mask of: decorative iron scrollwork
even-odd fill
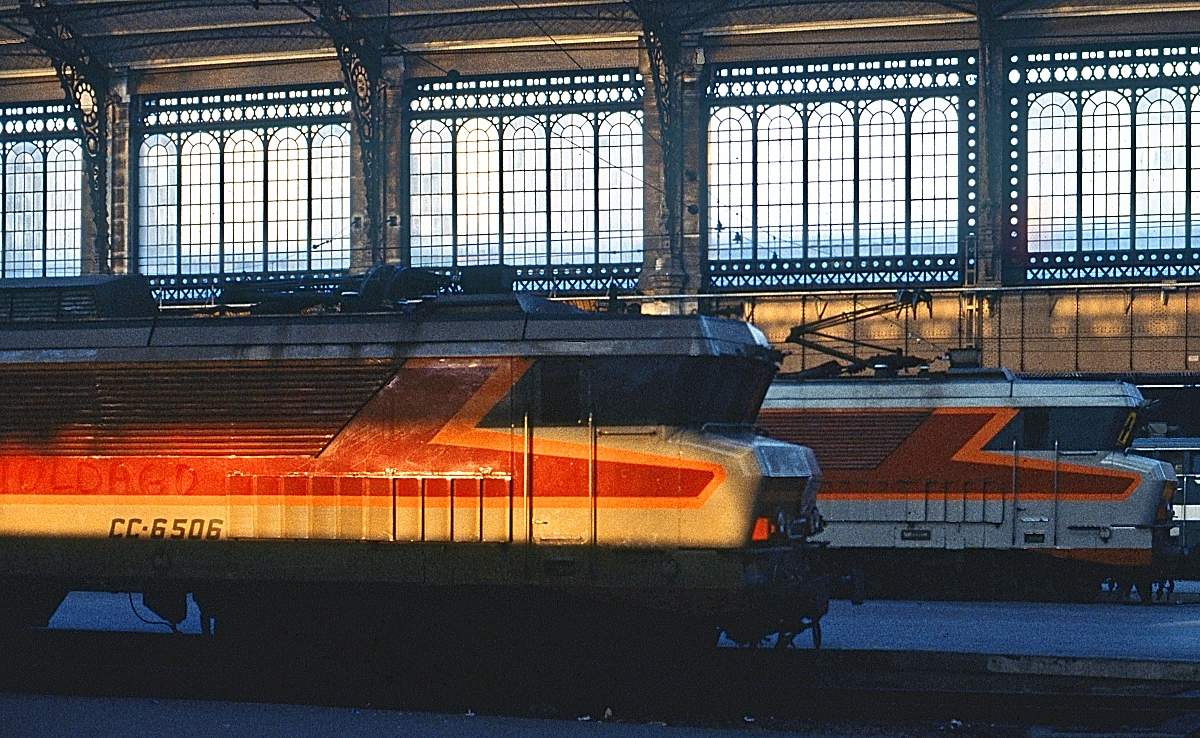
[[[47,0],[21,0],[21,11],[35,32],[29,40],[51,59],[66,96],[75,108],[82,135],[85,182],[90,199],[95,230],[94,254],[100,273],[111,272],[109,260],[109,233],[107,213],[107,104],[110,78],[108,68],[91,54],[66,23],[60,18]]]
[[[367,234],[373,264],[383,263],[383,206],[382,167],[386,112],[382,103],[384,87],[382,72],[382,54],[378,45],[372,42],[363,30],[361,24],[343,3],[332,0],[317,0],[319,15],[315,21],[334,43],[347,87],[352,97],[355,126],[359,137],[367,216]]]

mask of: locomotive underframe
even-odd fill
[[[214,617],[220,632],[305,627],[301,620],[321,629],[354,618],[358,612],[380,612],[367,603],[389,602],[415,610],[424,627],[450,628],[453,621],[487,616],[497,622],[508,621],[538,601],[563,611],[553,617],[591,621],[588,609],[595,607],[625,623],[636,622],[636,614],[658,613],[690,635],[715,636],[718,628],[753,633],[755,641],[787,624],[816,622],[827,612],[828,596],[817,545],[747,549],[709,550],[668,549],[654,550],[591,546],[538,546],[503,544],[415,543],[303,540],[171,541],[0,537],[0,611],[26,625],[44,625],[69,590],[145,592],[147,605],[169,622],[181,622],[186,611],[185,595],[192,592],[206,624]],[[464,610],[462,595],[473,594]],[[360,622],[354,629],[374,627]]]

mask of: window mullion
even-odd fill
[[[503,147],[505,124],[505,118],[497,115],[496,119],[497,163],[498,167],[497,178],[497,231],[496,235],[497,243],[497,264],[501,265],[505,264],[504,243],[504,222],[505,212],[504,208],[505,188],[504,145]]]
[[[310,126],[305,137],[307,152],[306,160],[307,164],[306,215],[306,241],[307,245],[305,262],[307,271],[312,271],[313,233],[313,164],[315,131]]]
[[[48,241],[49,169],[49,154],[50,148],[44,141],[41,146],[42,154],[42,178],[41,229],[41,277],[46,277],[48,250]]]
[[[262,244],[263,248],[262,261],[262,270],[265,274],[269,270],[270,250],[269,245],[270,223],[270,181],[269,172],[270,160],[269,156],[271,130],[264,127],[262,131],[263,149],[263,185]]]
[[[913,252],[912,243],[912,202],[913,198],[912,179],[912,149],[913,145],[912,126],[912,116],[915,109],[909,101],[904,104],[904,124],[905,168],[904,185],[905,189],[904,216],[904,257],[911,257]]]
[[[221,131],[217,140],[218,144],[218,229],[217,237],[218,243],[218,259],[217,270],[218,274],[225,274],[225,226],[226,212],[225,207],[226,203],[225,196],[225,152],[229,137],[229,131]]]
[[[182,271],[182,252],[183,248],[182,237],[183,228],[182,224],[183,190],[182,175],[183,159],[182,154],[183,136],[176,136],[176,164],[175,168],[176,176],[176,264],[175,275],[180,275]]]
[[[458,267],[458,214],[459,210],[458,203],[458,136],[461,120],[454,119],[450,128],[451,139],[451,253],[450,267]]]
[[[1084,193],[1083,185],[1084,179],[1084,152],[1083,119],[1084,103],[1083,94],[1076,96],[1075,114],[1076,118],[1076,220],[1075,228],[1076,232],[1076,252],[1082,252],[1083,233]]]
[[[593,130],[593,150],[592,154],[593,186],[593,264],[600,264],[600,149],[599,140],[600,114],[592,116]],[[680,214],[680,228],[682,231],[682,214]]]

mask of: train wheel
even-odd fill
[[[820,649],[822,642],[822,632],[819,620],[815,620],[811,625],[813,645],[814,649]]]

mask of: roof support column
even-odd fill
[[[642,19],[647,53],[642,72],[650,81],[645,98],[645,130],[647,142],[643,160],[645,181],[644,255],[641,290],[648,295],[678,294],[685,291],[694,292],[700,284],[699,191],[700,144],[697,136],[700,126],[701,91],[698,84],[703,57],[698,47],[686,45],[683,34],[671,27],[670,9],[654,2],[630,2]]]
[[[353,113],[352,139],[357,141],[358,157],[351,157],[351,182],[362,186],[352,187],[351,271],[361,271],[385,262],[384,225],[383,211],[386,111],[381,49],[368,38],[358,19],[354,17],[344,3],[333,0],[315,0],[319,13],[314,19],[334,44],[352,101]]]
[[[995,286],[1010,280],[1005,268],[1004,249],[1006,226],[1005,194],[1010,176],[1005,161],[1009,133],[1005,115],[1004,42],[999,7],[990,0],[980,0],[978,7],[978,29],[980,42],[978,95],[977,138],[981,154],[978,164],[978,230],[975,268],[967,268],[968,286]]]
[[[404,114],[406,103],[403,92],[406,79],[406,68],[403,57],[393,56],[383,59],[383,88],[385,96],[385,106],[384,130],[382,134],[384,155],[382,166],[383,209],[386,214],[386,224],[383,229],[384,262],[394,264],[409,264],[408,247],[402,215],[408,211],[405,199],[408,184],[399,180],[408,172],[408,167],[403,158],[406,150],[403,144],[408,132],[403,128]]]
[[[131,198],[133,194],[128,187],[131,158],[130,145],[130,119],[132,102],[129,92],[130,79],[124,74],[114,74],[111,81],[108,108],[108,119],[110,135],[108,168],[110,184],[110,255],[109,262],[113,274],[124,274],[130,272],[129,246],[129,214],[136,201]]]
[[[107,197],[109,73],[107,67],[93,56],[72,31],[58,16],[47,0],[21,0],[21,11],[35,32],[29,40],[51,59],[67,99],[73,106],[82,137],[82,156],[84,187],[87,194],[82,203],[81,233],[82,257],[81,271],[85,274],[111,273]]]

